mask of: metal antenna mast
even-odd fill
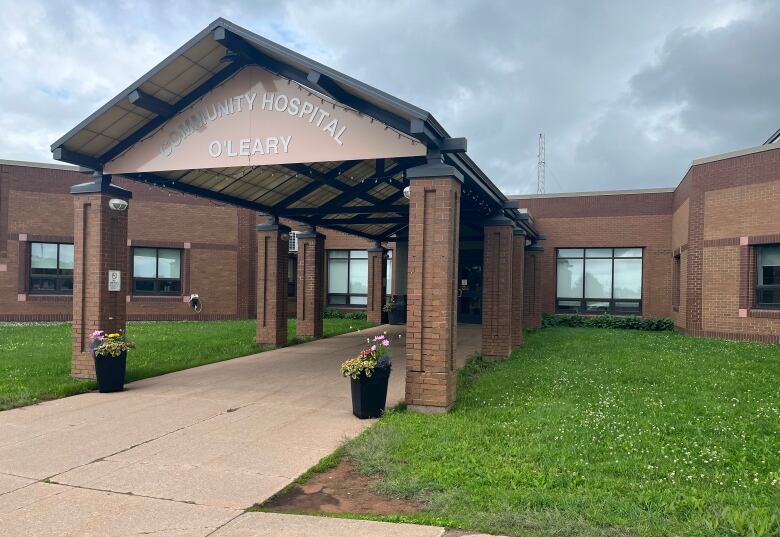
[[[540,132],[538,142],[538,149],[537,180],[537,193],[541,194],[545,193],[545,134]]]

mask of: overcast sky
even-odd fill
[[[780,1],[578,1],[379,1],[375,2],[167,0],[163,2],[0,0],[0,159],[51,161],[49,145],[219,16],[430,111],[452,135],[468,137],[470,155],[507,194],[536,192],[537,133],[546,133],[547,192],[676,186],[693,158],[759,145],[780,126],[780,69],[778,41]]]

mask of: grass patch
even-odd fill
[[[70,376],[71,328],[70,323],[36,323],[32,324],[0,323],[0,410],[32,404],[45,400],[86,392],[97,388],[94,381],[73,380]],[[128,355],[127,382],[256,353],[269,349],[255,343],[256,320],[239,320],[235,321],[172,322],[128,322],[127,335],[138,344]],[[324,324],[324,338],[370,327],[367,321],[347,319],[325,319]],[[288,321],[288,341],[293,344],[311,340],[295,336],[295,319]]]
[[[383,493],[426,500],[427,513],[400,516],[399,521],[441,524],[473,530],[514,535],[780,535],[780,389],[780,346],[690,338],[671,332],[642,332],[580,328],[553,328],[528,333],[524,347],[499,364],[472,361],[462,374],[458,402],[451,413],[439,417],[392,410],[371,428],[345,446],[348,456],[361,471],[382,476],[377,488]]]

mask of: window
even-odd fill
[[[297,275],[297,256],[290,256],[288,260],[288,292],[287,296],[291,298],[296,297]]]
[[[780,308],[780,245],[757,246],[756,266],[757,270],[756,301],[758,307],[767,308]]]
[[[181,294],[181,250],[166,248],[146,248],[136,247],[133,251],[133,293],[141,295],[147,294],[176,295]]]
[[[72,294],[73,284],[74,248],[72,244],[67,244],[32,242],[30,246],[30,269],[29,292],[35,294]]]
[[[556,311],[563,313],[609,313],[618,314],[641,313],[642,291],[642,248],[563,248],[557,250],[556,269]]]
[[[328,304],[336,306],[363,306],[367,305],[368,281],[368,254],[366,250],[328,250]]]

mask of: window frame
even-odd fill
[[[780,284],[760,284],[760,279],[759,277],[761,268],[760,259],[761,258],[760,251],[763,248],[774,247],[780,249],[780,244],[776,243],[769,243],[765,244],[759,244],[755,245],[755,259],[754,282],[754,309],[767,310],[780,310],[780,303],[769,303],[761,302],[760,298],[763,290],[776,290],[780,291]]]
[[[142,246],[133,246],[131,253],[131,264],[133,271],[131,294],[133,296],[183,296],[183,280],[182,276],[184,257],[182,248],[168,247]],[[179,252],[179,278],[159,278],[159,250],[174,250]],[[135,273],[135,255],[137,249],[155,250],[155,277],[138,277]],[[174,291],[160,291],[162,281],[178,281],[178,290]],[[154,282],[154,290],[150,291],[146,290],[138,290],[135,283],[139,281],[150,282]]]
[[[327,299],[327,304],[330,307],[345,308],[354,308],[363,309],[367,307],[368,293],[351,293],[349,290],[351,279],[352,252],[367,252],[367,250],[353,249],[345,249],[333,249],[327,250],[327,254],[326,258],[328,270],[328,289],[326,289]],[[347,252],[347,257],[337,258],[346,260],[347,273],[347,293],[332,293],[329,291],[331,276],[330,264],[332,252]],[[361,304],[352,304],[352,297],[365,298],[366,302]],[[344,297],[344,303],[336,303],[332,302],[332,297]],[[365,259],[363,257],[354,259]]]
[[[644,262],[645,258],[645,248],[641,246],[618,246],[614,247],[594,246],[565,246],[567,247],[555,247],[554,280],[555,290],[555,313],[563,313],[585,315],[611,314],[616,315],[642,315],[644,304],[644,289],[643,280],[645,272]],[[640,286],[640,298],[615,298],[615,261],[623,259],[641,259]],[[611,289],[609,298],[598,298],[586,297],[586,272],[588,259],[607,259],[611,261]],[[582,261],[582,286],[581,297],[558,297],[558,259],[576,259]],[[615,257],[615,249],[639,249],[642,257]],[[611,256],[587,256],[587,249],[611,250]],[[582,250],[582,257],[569,256],[559,257],[560,250]],[[606,308],[588,310],[588,303],[606,303]],[[620,308],[619,304],[629,304],[638,302],[638,308],[629,310]],[[567,306],[562,306],[561,303],[572,303]]]
[[[62,269],[60,266],[60,252],[63,245],[75,247],[73,243],[63,242],[39,241],[29,241],[29,253],[27,263],[28,272],[27,277],[28,293],[35,295],[63,295],[67,296],[73,294],[75,259],[75,249],[74,252],[74,268],[68,269]],[[56,245],[57,249],[56,266],[56,274],[37,275],[33,273],[32,261],[33,257],[32,250],[34,244]],[[47,279],[54,280],[55,290],[44,290],[34,289],[33,284],[33,279]],[[70,280],[70,289],[62,289],[62,282]],[[68,275],[62,274],[61,270],[69,270],[72,272]]]

